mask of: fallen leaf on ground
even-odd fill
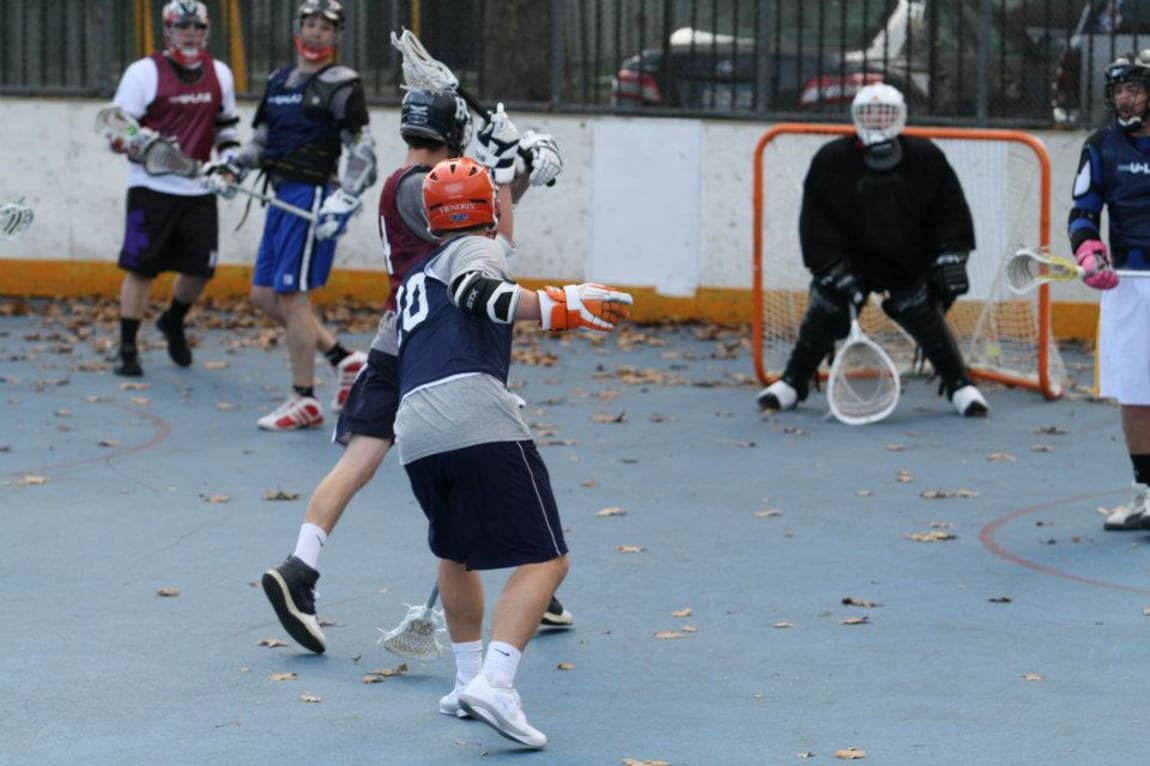
[[[1033,682],[1041,681],[1044,679],[1041,675],[1034,673],[1026,673],[1023,677],[1024,681]]]
[[[562,671],[573,670],[576,664],[568,662],[561,662],[556,665],[558,670],[564,670]]]
[[[115,447],[119,445],[119,441],[115,439],[102,439],[97,442],[97,446],[104,447]]]
[[[624,758],[622,762],[624,766],[672,766],[669,762],[654,760],[639,760],[628,758]]]
[[[794,627],[793,623],[785,621],[781,621],[776,623],[772,626],[777,629],[786,629]]]
[[[690,616],[693,614],[693,610],[689,606],[684,608],[680,609],[673,612],[671,616],[678,618],[685,618]]]
[[[596,512],[596,515],[602,517],[618,516],[625,515],[626,511],[620,507],[606,507]]]
[[[231,364],[225,360],[220,360],[218,361],[208,361],[203,364],[203,367],[208,370],[218,370],[228,368]]]
[[[782,515],[782,511],[775,509],[763,509],[765,510],[756,511],[754,516],[761,517],[777,517]]]
[[[288,644],[276,638],[266,638],[260,641],[256,645],[271,648],[288,646]]]
[[[264,499],[268,501],[289,501],[299,499],[300,493],[296,492],[288,492],[281,489],[273,490],[265,490]]]
[[[840,600],[843,605],[870,608],[881,607],[880,603],[852,597],[845,597]]]
[[[908,539],[919,542],[925,542],[929,543],[938,542],[956,539],[956,534],[945,530],[933,530],[928,532],[924,532],[912,533],[907,535]]]
[[[869,617],[865,616],[858,617],[849,617],[840,619],[840,624],[849,626],[869,624]]]
[[[682,634],[677,631],[659,631],[654,636],[655,638],[661,640],[668,640],[681,638]]]
[[[896,481],[903,484],[913,482],[913,477],[912,473],[908,470],[902,469],[904,470],[899,470],[896,476]]]
[[[1007,453],[996,452],[988,455],[987,460],[990,462],[1015,462],[1015,457]]]
[[[992,603],[1011,603],[1012,601],[1011,597],[1007,596],[998,596],[989,598],[988,601]]]
[[[33,486],[46,484],[48,482],[48,478],[44,476],[28,474],[23,476],[16,481],[16,484],[21,485]]]
[[[162,587],[157,589],[157,595],[164,597],[178,597],[180,593],[179,589],[175,587]]]
[[[222,494],[213,494],[209,495],[200,495],[207,502],[213,504],[221,504],[230,502],[230,496]]]
[[[615,415],[598,414],[591,417],[592,422],[601,423],[624,423],[627,421],[625,410]]]
[[[120,384],[121,390],[130,391],[141,391],[150,389],[150,384],[141,382],[124,382]]]
[[[293,672],[288,672],[286,673],[276,673],[269,676],[269,680],[276,681],[291,681],[298,680],[297,674]]]
[[[644,551],[646,549],[642,546],[634,545],[621,545],[617,547],[617,551],[621,553],[636,553]]]
[[[865,759],[867,756],[866,752],[860,749],[851,746],[850,748],[842,749],[835,751],[835,757],[844,760],[852,760]]]
[[[919,495],[925,499],[973,498],[979,494],[975,491],[967,489],[947,490],[935,489],[937,490],[926,490]]]
[[[317,703],[321,702],[321,698],[319,696],[312,694],[300,694],[300,700],[306,703]]]

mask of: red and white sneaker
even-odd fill
[[[313,397],[302,397],[294,394],[290,399],[283,403],[272,412],[256,421],[260,429],[274,431],[284,431],[318,427],[323,425],[324,420],[320,403]]]
[[[333,412],[338,413],[342,411],[356,378],[367,362],[367,354],[360,351],[354,351],[342,360],[335,368],[335,374],[337,378],[337,389],[330,405]]]

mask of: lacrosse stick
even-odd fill
[[[1073,281],[1085,276],[1085,270],[1074,261],[1068,258],[1025,248],[1019,250],[1006,261],[1005,268],[1009,290],[1018,295],[1022,295],[1045,283],[1065,281]],[[1114,270],[1119,277],[1141,277],[1150,276],[1150,271],[1136,270]]]
[[[887,417],[897,406],[900,396],[900,381],[897,369],[887,353],[877,344],[864,334],[858,322],[857,308],[851,306],[851,328],[848,336],[834,360],[827,383],[827,397],[831,412],[839,421],[849,425],[863,425],[877,422]]]
[[[130,154],[137,156],[146,173],[153,176],[174,175],[189,178],[199,178],[203,172],[203,163],[182,154],[176,144],[158,135],[142,132],[137,120],[116,106],[102,108],[97,116],[96,130],[111,139],[121,139],[128,147],[135,147]],[[317,216],[307,210],[242,186],[237,183],[232,188],[267,204],[276,207],[313,223],[317,222]]]
[[[407,614],[401,623],[392,630],[385,632],[380,628],[382,635],[377,643],[392,653],[411,659],[427,661],[436,658],[447,649],[438,640],[437,634],[446,630],[442,610],[434,609],[439,593],[438,582],[436,582],[425,605],[409,605]]]
[[[404,76],[405,89],[422,90],[438,94],[453,93],[462,98],[469,108],[481,116],[487,121],[491,121],[492,113],[469,92],[460,86],[458,79],[446,65],[432,57],[426,50],[416,35],[403,27],[401,34],[391,33],[391,43],[402,55],[402,69]],[[530,152],[520,146],[518,153],[530,171],[532,163]],[[553,178],[547,185],[552,187],[555,182]]]
[[[32,208],[24,204],[22,198],[3,204],[0,208],[0,240],[11,240],[18,237],[31,226],[34,219],[34,214]]]

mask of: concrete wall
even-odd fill
[[[563,151],[565,169],[555,187],[532,189],[517,208],[517,273],[528,280],[551,281],[597,279],[676,298],[687,315],[717,300],[737,305],[735,319],[750,305],[743,294],[751,285],[753,152],[767,124],[747,122],[588,117],[530,114],[515,119],[520,128],[534,127],[554,134]],[[35,292],[39,263],[87,268],[114,264],[122,233],[125,159],[109,152],[93,128],[99,102],[35,99],[0,99],[0,114],[7,136],[0,149],[4,171],[0,199],[23,196],[36,210],[36,223],[21,239],[0,243],[0,259],[17,267],[0,269],[0,295]],[[1057,248],[1066,248],[1063,232],[1072,178],[1084,134],[1080,132],[1041,132],[1053,165],[1052,240]],[[382,273],[374,212],[379,186],[368,192],[367,211],[355,220],[340,246],[337,269],[369,275]],[[241,229],[234,232],[247,200],[221,201],[221,265],[251,266],[264,217],[256,205]],[[403,158],[396,108],[372,111],[372,130],[385,171]],[[795,206],[805,159],[768,178],[776,203]],[[1056,300],[1092,303],[1095,295],[1077,285],[1061,285]],[[251,118],[254,104],[240,105],[246,123]],[[966,188],[972,202],[980,198],[979,188]]]

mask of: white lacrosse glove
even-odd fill
[[[520,139],[518,131],[505,112],[503,103],[499,103],[495,112],[477,134],[477,143],[475,149],[475,158],[490,169],[496,184],[508,184],[513,181],[515,174],[515,161],[519,147]]]
[[[233,199],[237,193],[236,184],[242,182],[246,172],[231,156],[215,162],[205,164],[201,173],[201,182],[207,190],[225,199]]]
[[[346,230],[349,220],[361,210],[363,206],[362,200],[350,194],[340,187],[326,197],[318,212],[318,223],[314,234],[318,240],[323,240],[340,237]]]
[[[571,330],[581,327],[601,331],[611,330],[616,323],[629,316],[628,307],[634,303],[631,295],[596,283],[583,283],[577,285],[571,284],[560,287],[547,286],[542,290],[537,291],[541,315],[540,323],[541,329],[554,331]]]
[[[113,152],[126,154],[132,162],[141,162],[147,147],[160,137],[153,129],[146,127],[141,127],[129,136],[109,132],[105,134],[111,148]]]
[[[522,164],[522,172],[530,171],[529,181],[532,186],[554,185],[555,179],[561,171],[563,165],[557,144],[551,135],[537,132],[528,128],[521,136],[520,146],[526,153],[528,157],[526,161],[519,157]]]

